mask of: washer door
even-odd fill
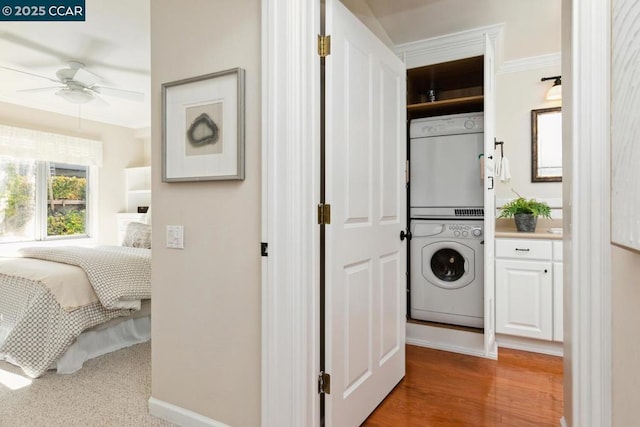
[[[468,285],[475,279],[475,253],[473,249],[461,243],[449,241],[442,241],[427,245],[422,248],[422,275],[429,283],[444,289],[458,289]]]

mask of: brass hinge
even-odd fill
[[[327,225],[331,223],[331,205],[329,204],[325,204],[321,203],[319,204],[318,205],[318,224],[321,225]]]
[[[325,372],[321,371],[318,377],[318,392],[321,394],[330,394],[330,374],[329,374]]]
[[[331,48],[331,36],[329,35],[318,35],[318,55],[322,58],[323,58],[327,56],[332,52],[330,52]]]

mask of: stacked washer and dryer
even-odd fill
[[[447,324],[482,328],[484,324],[484,250],[483,241],[484,198],[480,167],[484,144],[483,113],[468,113],[411,120],[410,128],[410,227],[412,235],[410,242],[410,318]]]

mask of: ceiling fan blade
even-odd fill
[[[50,92],[56,90],[62,89],[64,87],[62,86],[53,86],[49,87],[33,88],[28,89],[16,90],[16,92],[27,93],[33,93]]]
[[[97,96],[96,94],[91,102],[91,104],[101,107],[109,107],[110,105],[107,101],[100,96]]]
[[[47,80],[56,83],[63,83],[58,80],[37,74],[32,73],[12,68],[3,66],[0,66],[0,69],[4,69],[10,71],[16,72]]]
[[[76,81],[87,87],[90,87],[103,80],[101,77],[89,71],[84,68],[78,68],[73,78]]]
[[[143,102],[145,97],[143,92],[132,91],[121,89],[113,88],[98,86],[94,86],[90,88],[97,93],[109,96],[111,96],[137,102]]]

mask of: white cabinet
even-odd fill
[[[142,167],[125,168],[125,182],[126,208],[125,212],[117,213],[117,245],[122,244],[127,226],[130,222],[147,222],[147,214],[143,213],[138,213],[138,207],[150,207],[151,201],[151,166],[144,166]]]
[[[151,170],[150,166],[145,166],[141,167],[134,167],[125,169],[126,212],[133,213],[138,213],[138,207],[149,207],[151,202]]]
[[[500,333],[544,340],[562,341],[562,279],[562,260],[554,260],[553,254],[556,247],[555,243],[559,243],[559,250],[561,254],[561,243],[542,239],[496,239],[496,332]]]

